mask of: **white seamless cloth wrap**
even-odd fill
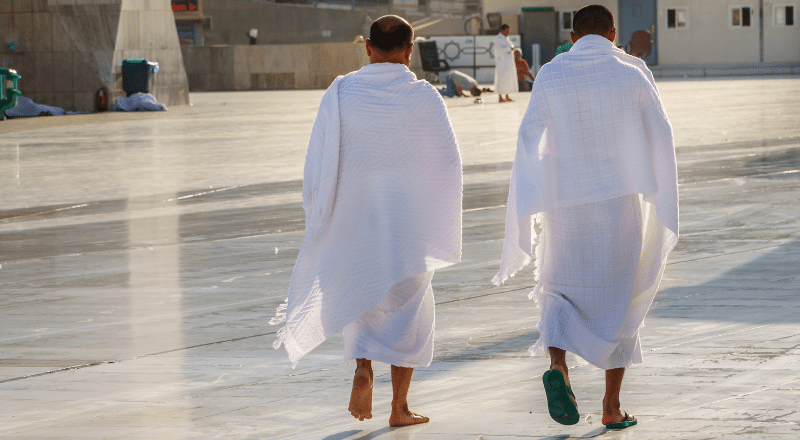
[[[612,345],[633,337],[638,344],[638,331],[651,304],[662,275],[667,256],[678,241],[678,210],[677,173],[671,125],[663,108],[651,73],[642,60],[627,55],[602,36],[590,35],[580,38],[569,52],[559,55],[541,69],[535,80],[529,106],[521,124],[509,191],[504,248],[500,271],[492,281],[499,285],[535,259],[534,277],[540,282],[530,296],[543,308],[547,285],[558,284],[558,280],[540,278],[547,236],[537,234],[549,216],[564,208],[581,206],[636,194],[642,230],[640,256],[634,289],[630,297],[630,304],[618,304],[627,310],[616,338],[608,341]],[[610,365],[611,359],[586,359],[596,365]],[[628,353],[626,362],[639,360],[635,353]],[[545,350],[540,343],[532,351]]]
[[[334,333],[374,308],[394,285],[408,278],[455,264],[461,259],[461,212],[462,180],[460,155],[453,130],[441,95],[427,81],[419,81],[403,64],[382,63],[370,65],[335,80],[324,95],[313,127],[306,157],[303,187],[303,204],[306,214],[306,234],[292,275],[287,303],[281,306],[270,324],[284,324],[274,345],[276,349],[283,343],[293,364]]]
[[[495,90],[497,94],[505,94],[518,92],[518,81],[516,71],[516,67],[513,54],[513,46],[508,38],[501,33],[497,35],[493,49],[496,64],[494,80]]]

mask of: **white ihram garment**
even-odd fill
[[[306,233],[290,283],[287,303],[281,306],[271,324],[284,324],[273,347],[283,344],[293,365],[332,334],[345,327],[346,358],[361,357],[408,367],[428,365],[432,357],[434,312],[430,281],[434,270],[460,262],[462,177],[460,154],[446,108],[438,91],[425,81],[420,81],[402,64],[372,64],[335,80],[323,97],[308,146],[303,185]]]
[[[493,49],[493,53],[496,61],[494,84],[497,93],[505,95],[514,92],[518,92],[518,82],[515,63],[513,53],[514,48],[509,39],[501,33],[497,35]]]
[[[678,207],[676,163],[671,126],[661,104],[652,75],[642,60],[625,54],[602,36],[583,36],[569,52],[560,55],[542,68],[535,81],[529,106],[519,130],[518,145],[510,185],[503,256],[500,270],[493,281],[498,285],[535,259],[538,283],[531,295],[541,307],[540,336],[531,353],[545,352],[548,346],[565,349],[604,369],[625,367],[642,361],[639,330],[656,293],[668,255],[678,240]]]

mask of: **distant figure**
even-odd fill
[[[449,97],[460,96],[467,97],[466,93],[464,93],[464,89],[470,91],[471,95],[477,97],[482,94],[479,84],[475,79],[457,70],[450,70],[444,78],[445,88],[439,90],[441,95]]]
[[[678,203],[676,161],[671,127],[651,73],[642,60],[624,53],[613,44],[616,34],[613,15],[605,6],[593,5],[582,8],[574,15],[571,50],[555,58],[538,72],[526,114],[522,119],[509,192],[504,249],[500,271],[493,281],[498,285],[535,259],[537,284],[531,295],[542,311],[538,325],[539,338],[531,353],[548,353],[552,362],[543,379],[550,415],[557,422],[569,425],[579,422],[577,402],[570,383],[565,351],[572,352],[605,371],[602,423],[609,429],[621,429],[637,424],[636,418],[620,409],[620,391],[626,366],[643,361],[639,332],[660,283],[668,254],[678,241]]]
[[[508,38],[510,28],[507,24],[503,24],[499,33],[496,38],[493,49],[496,63],[494,81],[495,85],[495,89],[499,96],[499,102],[509,102],[513,101],[508,94],[517,91],[518,87],[516,77],[516,70],[514,62],[513,53],[514,47]]]
[[[526,60],[522,58],[522,53],[521,49],[517,48],[514,51],[514,57],[516,68],[519,90],[520,92],[525,91],[531,91],[531,86],[535,78]],[[526,81],[530,78],[530,82]]]
[[[412,48],[413,29],[405,19],[389,14],[374,21],[365,45],[370,64],[355,72],[336,78],[323,96],[308,145],[303,182],[303,198],[306,232],[290,283],[287,303],[281,306],[271,324],[284,324],[273,347],[283,344],[293,365],[338,330],[343,329],[344,361],[357,361],[349,405],[350,414],[360,420],[372,418],[373,360],[390,364],[393,393],[389,426],[402,426],[428,422],[429,418],[410,411],[407,396],[414,368],[431,364],[434,333],[434,301],[431,282],[435,270],[456,264],[461,258],[462,175],[460,153],[444,102],[435,88],[408,70]]]

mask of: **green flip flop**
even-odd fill
[[[618,430],[626,428],[637,424],[637,420],[630,420],[631,416],[626,412],[624,412],[625,416],[624,420],[620,422],[605,425],[606,428],[610,430]]]
[[[559,423],[565,425],[573,425],[579,422],[580,418],[577,406],[569,396],[575,397],[571,389],[566,384],[564,376],[559,370],[552,369],[546,371],[542,378],[547,397],[549,413],[554,420]]]

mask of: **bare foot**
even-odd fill
[[[349,410],[353,416],[361,421],[373,418],[371,413],[372,407],[373,373],[370,365],[359,363],[354,375],[353,384],[349,406]]]
[[[551,364],[551,368],[559,371],[563,374],[565,383],[571,390],[571,384],[569,379],[568,368],[564,366],[556,364]],[[570,394],[570,399],[572,400],[576,407],[578,407],[577,402],[574,396]]]
[[[410,411],[406,405],[402,408],[395,408],[393,404],[392,413],[389,420],[389,426],[394,427],[405,426],[419,424],[429,422],[429,418]]]
[[[500,96],[499,101],[500,103],[507,102],[501,97]]]

